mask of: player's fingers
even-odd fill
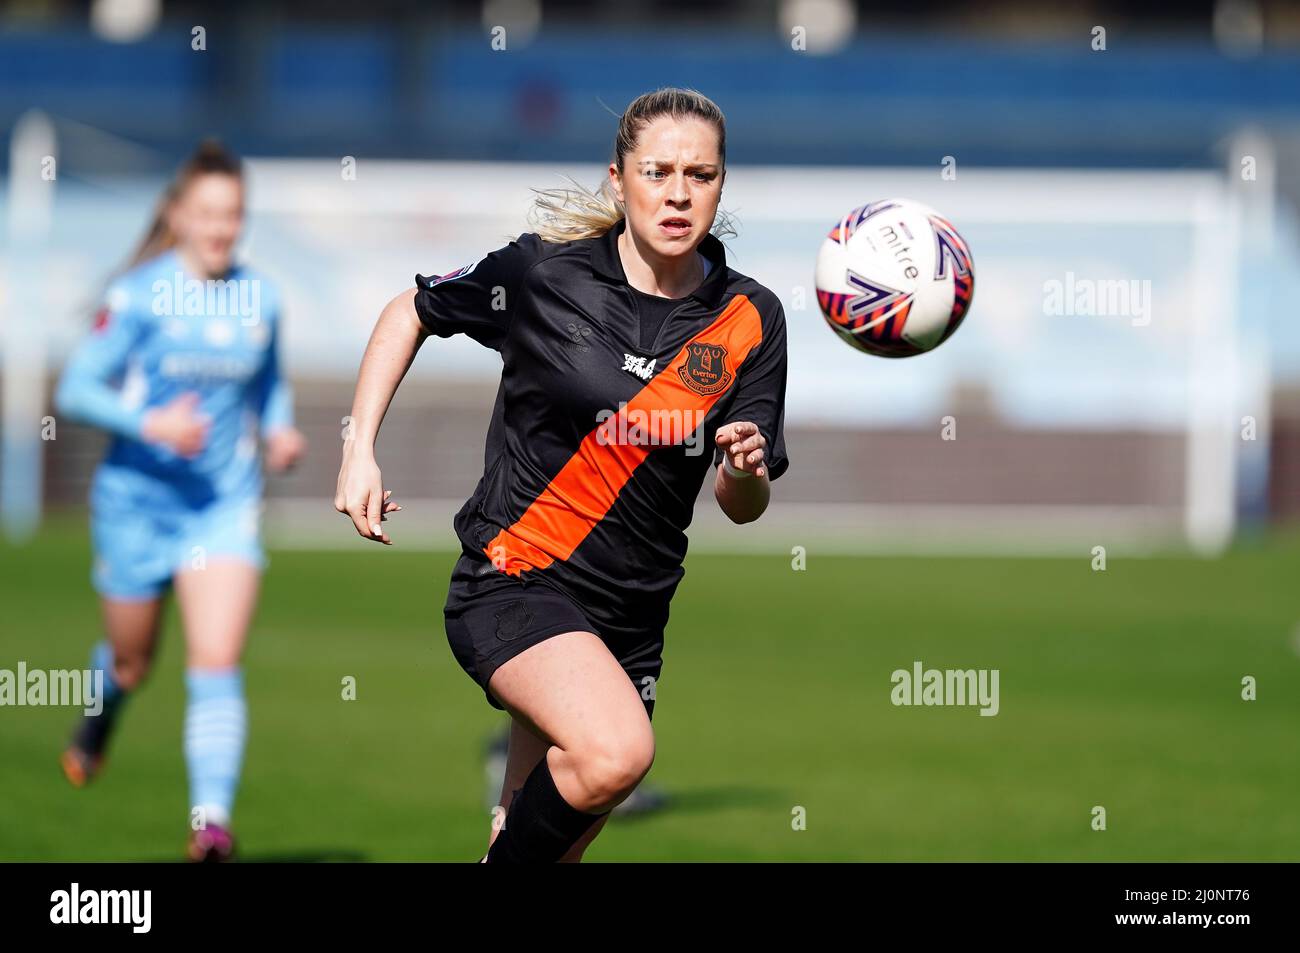
[[[765,446],[765,440],[761,434],[754,434],[744,439],[733,445],[730,449],[730,453],[746,453],[755,449]]]
[[[747,454],[745,458],[746,463],[751,469],[762,461],[764,457],[764,452],[761,447]]]
[[[380,523],[383,508],[382,501],[382,491],[377,487],[372,489],[367,501],[366,512],[369,523],[368,527],[371,537],[377,539],[383,539],[383,531]]]
[[[755,424],[744,421],[732,423],[732,435],[733,443],[741,441],[758,432]]]
[[[365,505],[364,501],[358,501],[347,505],[346,512],[351,519],[358,534],[367,538],[371,538],[365,514]]]
[[[743,429],[745,425],[743,422],[731,422],[722,426],[717,432],[716,441],[723,446],[733,443],[747,435]]]

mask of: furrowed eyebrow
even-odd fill
[[[639,161],[638,165],[642,167],[653,166],[670,167],[674,166],[673,160],[667,159],[659,159],[647,158]],[[716,171],[719,167],[713,163],[687,163],[683,167],[689,171]]]

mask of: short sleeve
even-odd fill
[[[524,276],[529,268],[538,260],[542,249],[541,239],[535,233],[526,233],[503,247],[470,264],[439,276],[416,276],[415,308],[421,323],[429,333],[442,337],[464,333],[491,349],[500,350],[505,340]]]
[[[723,423],[750,421],[756,424],[765,439],[764,459],[770,480],[778,479],[788,468],[789,462],[784,439],[784,415],[787,375],[786,323],[783,308],[778,300],[773,320],[754,354],[749,355],[740,368],[737,394]],[[722,448],[715,448],[714,465],[722,464],[723,456]]]

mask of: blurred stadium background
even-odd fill
[[[407,554],[364,552],[330,503],[353,374],[379,307],[413,278],[466,264],[522,231],[531,188],[601,178],[619,111],[639,93],[665,84],[698,88],[728,114],[728,177],[722,202],[741,223],[728,259],[782,295],[790,327],[789,470],[765,519],[738,529],[702,501],[667,654],[659,768],[687,809],[623,839],[601,838],[593,857],[1083,859],[1297,858],[1300,827],[1286,793],[1296,782],[1295,576],[1300,550],[1287,524],[1300,516],[1300,266],[1300,9],[1279,0],[1077,4],[767,0],[711,4],[498,0],[438,3],[32,1],[0,3],[0,211],[4,224],[0,501],[5,530],[1,664],[78,665],[96,630],[82,507],[102,437],[60,420],[54,441],[40,438],[57,372],[142,229],[171,170],[202,135],[218,135],[251,161],[247,257],[280,281],[287,299],[284,351],[312,452],[297,473],[270,481],[265,523],[274,556],[249,682],[269,689],[262,737],[255,721],[243,817],[278,857],[472,857],[480,840],[474,726],[492,718],[442,644],[440,609],[454,545],[449,519],[476,483],[499,361],[469,340],[431,341],[398,395],[378,445],[386,480],[406,506],[394,535]],[[893,363],[853,353],[824,328],[812,286],[813,259],[825,233],[849,208],[893,195],[940,208],[972,244],[977,274],[974,309],[958,335],[933,355]],[[141,809],[126,827],[145,840],[88,841],[74,832],[121,820],[107,805],[73,815],[51,769],[64,722],[51,712],[0,715],[15,780],[0,795],[42,820],[0,836],[0,858],[165,856],[169,827]],[[1030,672],[1035,688],[1000,718],[944,722],[887,705],[888,672],[917,658]],[[124,771],[103,781],[133,805],[179,801],[179,687],[169,683],[124,734],[121,759],[174,782],[168,795]],[[738,673],[708,617],[713,586],[756,584],[768,598],[750,611],[758,648]],[[1092,767],[1149,817],[1147,836],[1101,847],[1086,839]],[[1051,314],[1049,287],[1081,280],[1149,287],[1149,314]],[[365,723],[314,709],[307,672],[329,685],[361,664],[386,688]],[[753,822],[812,799],[852,826],[799,841],[754,839]],[[1088,570],[1094,546],[1144,559],[1104,590]],[[1276,678],[1257,724],[1235,699],[1243,673]],[[313,803],[313,765],[352,798],[344,814]],[[746,723],[755,678],[783,704]],[[1187,679],[1150,692],[1136,684],[1163,669]],[[768,782],[749,789],[734,780],[758,762]],[[302,806],[297,825],[277,816],[277,796]],[[795,545],[809,551],[807,580],[788,566]],[[359,605],[342,613],[321,592],[344,592]],[[1203,738],[1209,751],[1193,757],[1176,738]],[[415,847],[394,825],[419,825]],[[337,833],[312,840],[321,816]]]

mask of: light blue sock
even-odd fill
[[[247,717],[241,668],[226,669],[188,669],[186,673],[187,703],[184,732],[184,745],[190,784],[192,810],[201,809],[204,822],[228,827],[239,778],[247,728]]]

